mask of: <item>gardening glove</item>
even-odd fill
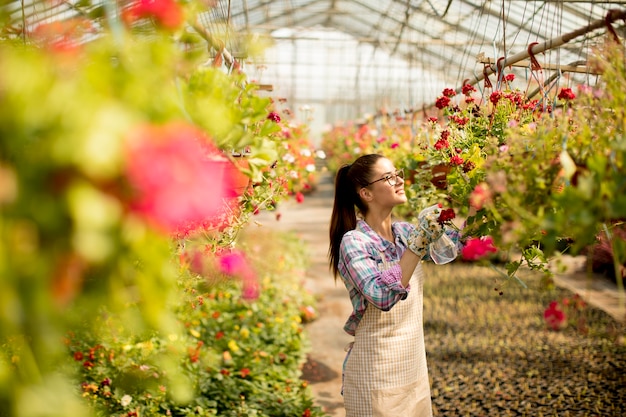
[[[441,210],[438,205],[434,205],[423,210],[418,214],[418,223],[415,230],[411,232],[407,239],[408,247],[411,251],[421,258],[423,258],[427,253],[428,246],[433,242],[437,240],[443,235],[444,231],[443,227],[438,221]]]

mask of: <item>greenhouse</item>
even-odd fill
[[[445,416],[626,416],[626,110],[626,1],[314,0],[24,0],[2,2],[0,15],[0,417],[113,416],[422,417]]]

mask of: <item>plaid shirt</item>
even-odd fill
[[[382,238],[363,220],[359,220],[355,229],[347,232],[342,238],[338,266],[339,272],[349,293],[353,307],[353,311],[343,328],[348,334],[353,335],[364,313],[368,303],[384,311],[390,310],[397,302],[406,298],[411,287],[404,288],[401,283],[402,273],[398,262],[407,248],[407,235],[416,228],[411,223],[403,222],[393,222],[392,227],[395,243],[390,242]],[[385,263],[390,264],[388,269],[384,268],[381,253],[385,258]]]

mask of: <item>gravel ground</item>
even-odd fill
[[[424,316],[426,344],[435,416],[626,416],[626,356],[625,327],[600,310],[587,306],[568,316],[568,327],[558,331],[548,330],[543,318],[543,312],[552,300],[572,299],[573,294],[563,289],[555,288],[539,274],[528,273],[523,279],[527,289],[491,268],[457,262],[443,266],[424,264],[428,281],[425,286]]]

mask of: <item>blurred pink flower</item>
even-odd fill
[[[239,275],[247,273],[251,270],[243,252],[236,250],[224,252],[218,259],[218,267],[220,272],[226,275],[233,276]]]
[[[136,20],[145,18],[152,19],[162,27],[171,30],[176,29],[181,26],[184,21],[184,15],[182,7],[174,0],[136,0],[123,14],[123,19],[130,23]]]
[[[475,261],[483,258],[497,252],[497,248],[493,244],[493,238],[490,236],[485,236],[478,238],[472,238],[468,239],[463,248],[461,252],[462,258],[469,261]]]
[[[567,325],[565,313],[561,309],[557,301],[552,301],[549,306],[544,312],[544,319],[549,328],[553,330],[559,330],[563,328]]]
[[[221,272],[227,275],[235,277],[239,277],[242,281],[243,286],[242,291],[242,298],[248,300],[258,299],[260,290],[257,274],[249,264],[243,252],[235,250],[232,250],[221,255],[218,260],[218,267]]]
[[[491,202],[493,194],[488,184],[483,182],[476,185],[469,197],[469,205],[477,210],[482,209],[484,205]]]
[[[126,151],[126,176],[132,191],[130,206],[131,210],[139,214],[155,227],[167,233],[175,233],[192,225],[205,223],[209,220],[219,217],[225,206],[225,201],[237,195],[231,183],[231,177],[225,174],[230,162],[212,145],[208,142],[202,131],[191,125],[180,123],[171,123],[163,126],[150,125],[139,128],[131,135]]]

